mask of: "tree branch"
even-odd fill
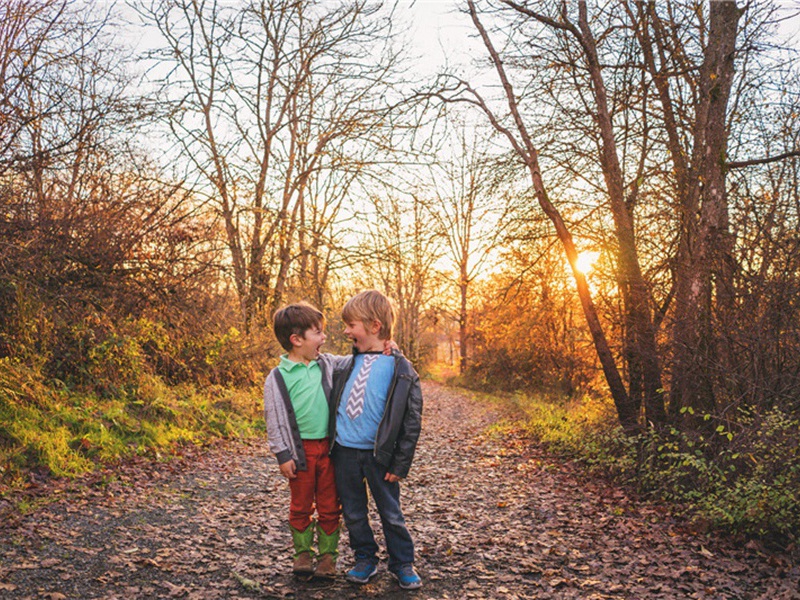
[[[729,162],[725,165],[729,170],[770,163],[780,161],[789,158],[800,156],[800,148],[792,151],[775,156],[758,159],[754,159],[742,161],[737,161]]]

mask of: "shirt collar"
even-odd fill
[[[383,351],[369,351],[361,352],[358,350],[356,346],[352,346],[352,355],[354,356],[363,355],[374,354],[383,355]]]
[[[279,365],[284,371],[289,372],[296,368],[309,368],[317,364],[316,360],[310,360],[306,367],[306,364],[301,362],[295,362],[289,359],[287,354],[285,354],[280,357],[280,363]]]

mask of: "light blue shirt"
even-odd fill
[[[373,449],[378,428],[383,416],[388,398],[388,394],[394,372],[394,357],[387,355],[379,355],[373,364],[370,370],[365,393],[364,410],[357,418],[351,419],[346,413],[347,402],[354,382],[363,363],[364,355],[360,354],[354,357],[354,367],[343,390],[337,413],[337,428],[336,442],[345,447],[360,449]]]

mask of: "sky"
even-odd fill
[[[474,34],[468,16],[458,12],[457,4],[465,4],[450,0],[408,0],[400,2],[400,7],[407,11],[412,22],[411,31],[415,53],[420,55],[422,64],[427,68],[432,68],[443,63],[445,59],[452,61],[464,60],[465,54],[464,49],[476,43],[469,37]]]
[[[468,16],[459,10],[467,4],[464,0],[398,0],[397,4],[399,13],[406,17],[410,24],[409,33],[412,54],[419,57],[419,65],[422,70],[435,74],[437,68],[447,60],[452,66],[467,66],[469,56],[480,56],[483,50],[479,40],[475,39],[475,30]],[[778,0],[774,3],[781,7],[788,19],[780,25],[780,37],[786,39],[793,38],[792,45],[800,50],[800,0]],[[160,42],[157,33],[138,26],[129,28],[129,40],[141,48],[152,47]],[[130,10],[118,2],[114,2],[117,9],[127,14]]]
[[[462,63],[466,56],[465,47],[477,43],[469,38],[474,32],[467,16],[459,13],[456,7],[466,3],[458,0],[398,0],[398,11],[409,24],[410,46],[411,54],[419,57],[420,68],[433,73],[448,57],[451,62]],[[125,28],[123,34],[130,43],[141,50],[151,49],[161,44],[159,33],[153,29],[132,24]],[[132,21],[137,21],[137,17],[127,7],[115,1],[115,8],[123,13],[123,18]]]

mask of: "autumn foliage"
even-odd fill
[[[507,253],[504,272],[496,274],[482,286],[479,304],[473,312],[473,355],[466,376],[476,383],[505,390],[550,390],[567,397],[589,390],[599,384],[596,360],[590,346],[591,342],[581,322],[580,306],[569,283],[560,252],[552,251],[539,256],[533,265],[529,253]]]
[[[131,2],[125,15],[154,33],[147,50],[125,48],[115,12],[69,0],[0,2],[0,481],[19,485],[32,473],[73,475],[115,458],[250,432],[259,427],[259,384],[280,351],[269,332],[270,315],[280,304],[301,299],[317,304],[329,319],[329,350],[348,352],[337,316],[347,298],[364,287],[380,288],[397,303],[397,342],[422,372],[438,358],[459,372],[458,382],[511,394],[531,411],[530,432],[625,479],[644,493],[697,508],[714,524],[752,534],[793,537],[800,521],[796,431],[800,420],[800,176],[798,62],[770,41],[781,19],[780,7],[756,3],[657,3],[465,2],[464,23],[476,36],[474,71],[443,72],[426,80],[404,62],[404,45],[396,36],[401,10],[369,1],[214,3]]]

